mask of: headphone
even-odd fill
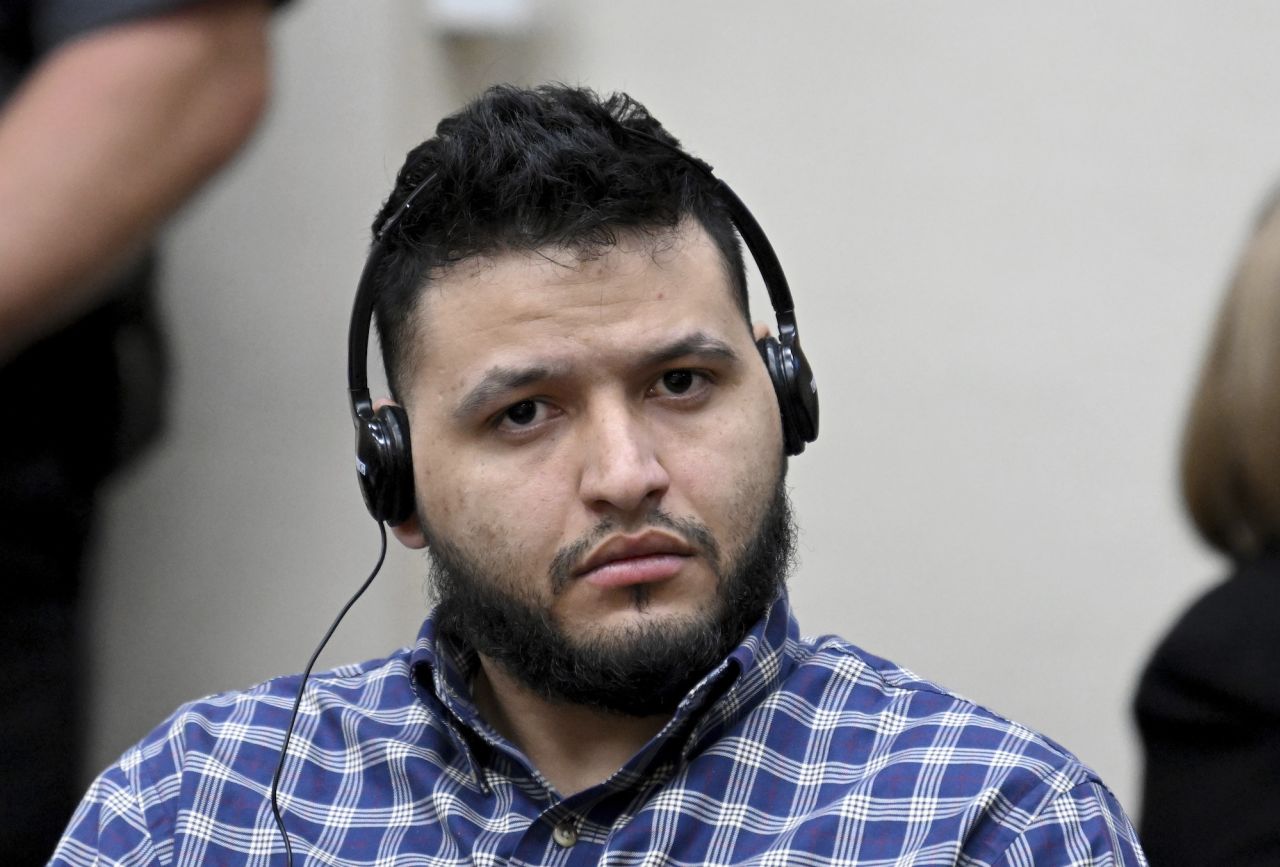
[[[358,285],[349,328],[348,379],[351,410],[356,432],[356,465],[358,479],[368,511],[378,521],[395,525],[411,517],[415,501],[408,416],[402,407],[389,404],[374,411],[367,383],[368,340],[376,297],[375,277],[386,253],[389,233],[411,209],[417,196],[435,180],[434,173],[418,184],[377,230]],[[756,344],[771,380],[780,410],[786,455],[799,455],[818,435],[819,407],[816,380],[800,346],[792,296],[783,270],[769,240],[749,209],[725,182],[714,175],[711,165],[664,141],[642,131],[619,126],[626,134],[656,144],[689,163],[712,183],[711,193],[724,205],[732,223],[748,249],[764,283],[776,317],[779,336],[761,338]]]

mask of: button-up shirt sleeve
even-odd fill
[[[140,783],[140,751],[135,748],[130,750],[120,762],[104,771],[94,782],[77,809],[50,862],[50,867],[77,867],[108,864],[118,867],[160,867],[161,861],[149,830],[144,803],[146,796]]]
[[[1145,867],[1147,863],[1133,828],[1109,790],[1096,781],[1086,781],[1060,794],[1048,802],[991,867],[1103,867]]]

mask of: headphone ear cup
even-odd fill
[[[356,449],[358,477],[367,508],[376,520],[394,525],[402,522],[412,515],[415,501],[408,417],[401,406],[389,405],[378,409],[373,418],[358,416]]]
[[[388,433],[387,445],[388,489],[386,493],[388,522],[394,525],[403,522],[413,514],[415,506],[415,490],[408,416],[403,407],[396,405],[388,405],[378,409],[377,416],[383,421]]]
[[[818,423],[818,401],[816,383],[811,370],[796,341],[785,345],[772,337],[765,337],[756,342],[773,385],[780,410],[785,450],[788,455],[795,456],[803,452],[806,444],[816,439]]]
[[[789,394],[788,376],[783,358],[782,348],[776,339],[770,336],[757,340],[757,347],[760,353],[773,386],[779,407],[785,453],[791,456],[797,455],[803,451],[804,443],[795,427]]]

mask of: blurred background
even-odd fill
[[[1128,707],[1141,665],[1178,610],[1225,571],[1194,539],[1178,505],[1174,474],[1180,426],[1217,302],[1258,201],[1280,171],[1278,5],[1266,2],[984,3],[508,0],[493,3],[297,0],[274,20],[276,90],[268,119],[247,152],[172,223],[165,236],[164,301],[175,358],[169,431],[159,448],[112,483],[97,554],[91,651],[84,663],[92,699],[89,778],[184,700],[301,669],[324,628],[375,562],[378,535],[355,486],[345,382],[347,316],[373,216],[407,150],[430,134],[437,120],[492,82],[557,80],[632,93],[738,190],[768,231],[793,283],[807,352],[820,378],[823,434],[790,471],[803,540],[792,594],[806,633],[833,632],[1057,739],[1098,770],[1135,814],[1141,761]],[[400,549],[322,657],[322,665],[376,657],[413,640],[424,612],[422,559]]]

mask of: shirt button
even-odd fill
[[[574,826],[571,822],[565,822],[555,827],[553,831],[553,839],[559,846],[567,848],[574,846],[578,838],[577,832]]]

